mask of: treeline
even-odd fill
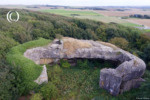
[[[56,36],[56,34],[62,34],[60,35],[81,39],[89,39],[102,41],[114,43],[116,45],[142,58],[147,64],[147,68],[150,68],[150,38],[145,35],[139,30],[134,28],[126,27],[113,23],[105,24],[105,23],[88,20],[86,19],[84,20],[65,17],[52,14],[36,12],[25,10],[16,10],[18,11],[20,15],[20,19],[18,22],[14,23],[9,23],[6,18],[6,15],[10,9],[0,9],[0,64],[0,96],[0,100],[10,100],[15,94],[15,98],[27,92],[21,92],[19,83],[21,83],[21,78],[22,78],[18,73],[17,69],[13,69],[14,67],[13,66],[9,67],[10,65],[5,61],[6,57],[6,54],[9,50],[11,48],[19,44],[20,44],[40,38],[40,37],[48,39],[54,39]]]
[[[150,15],[143,15],[139,14],[136,14],[128,16],[132,18],[137,18],[146,19],[150,19]]]

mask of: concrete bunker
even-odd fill
[[[117,94],[122,93],[125,91],[129,91],[130,89],[139,87],[140,85],[144,80],[141,78],[145,71],[146,67],[144,61],[128,52],[121,49],[109,43],[97,41],[87,40],[81,40],[65,37],[61,40],[56,39],[50,44],[44,47],[40,47],[29,49],[24,53],[24,56],[32,60],[37,64],[45,64],[59,61],[59,59],[78,59],[76,58],[83,59],[99,59],[108,60],[116,62],[119,62],[119,66],[118,64],[115,69],[109,68],[104,68],[100,70],[100,78],[99,83],[100,87],[105,89],[113,95],[119,95]]]

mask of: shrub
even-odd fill
[[[127,40],[123,38],[119,37],[114,37],[116,38],[112,38],[109,42],[123,49],[127,50],[128,48],[128,44],[129,44]]]
[[[7,53],[9,49],[18,44],[14,39],[10,38],[5,36],[0,33],[0,58],[1,58],[5,57],[6,53],[6,51]]]
[[[14,74],[13,74],[10,72],[11,68],[11,66],[9,66],[4,63],[3,64],[0,60],[0,100],[11,100],[13,96],[12,94],[13,94],[14,90],[16,90],[15,86],[14,88],[12,82],[15,78]],[[13,91],[9,91],[12,90],[13,90]],[[17,96],[17,93],[16,94]]]
[[[30,100],[42,100],[43,98],[40,93],[37,93],[33,95],[32,96]]]
[[[69,68],[71,66],[69,62],[67,60],[61,59],[60,62],[60,66],[65,68]]]
[[[55,37],[60,40],[64,37],[62,36],[64,35],[58,34],[57,33]]]
[[[49,100],[55,99],[58,95],[58,91],[56,87],[53,83],[50,82],[44,86],[40,89],[40,91],[44,99]]]

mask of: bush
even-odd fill
[[[11,100],[13,96],[14,95],[12,95],[14,91],[9,91],[12,90],[16,90],[15,86],[14,88],[12,82],[15,78],[14,74],[13,74],[10,72],[11,68],[11,66],[9,66],[1,62],[0,63],[0,100]]]
[[[60,40],[63,38],[63,35],[59,34],[56,34],[55,37]]]
[[[42,94],[37,93],[33,95],[32,96],[30,100],[42,100],[44,98],[40,95]]]
[[[48,100],[52,100],[56,98],[58,95],[58,91],[56,87],[53,83],[50,82],[44,86],[40,89],[40,91],[44,99]]]
[[[60,66],[65,68],[69,68],[71,66],[69,62],[67,60],[61,59],[60,62]]]
[[[114,37],[116,38],[112,38],[109,42],[123,49],[127,50],[128,48],[128,44],[129,44],[127,40],[123,38],[119,37]]]
[[[1,34],[0,35],[0,58],[1,58],[5,57],[6,53],[6,51],[7,53],[9,49],[18,44],[16,41],[11,38],[5,36]]]

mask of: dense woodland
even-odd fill
[[[19,12],[20,16],[20,20],[16,23],[9,23],[6,19],[6,15],[9,10],[10,9],[0,9],[0,100],[9,100],[13,99],[15,100],[22,95],[24,95],[28,94],[30,90],[27,90],[23,89],[24,83],[23,85],[23,80],[21,74],[21,70],[19,67],[15,67],[11,65],[10,66],[6,60],[6,58],[7,52],[13,47],[23,43],[41,38],[49,39],[53,40],[56,36],[56,34],[62,34],[60,35],[81,39],[90,39],[99,41],[103,41],[112,43],[123,49],[128,51],[137,56],[141,58],[145,61],[147,65],[147,69],[145,74],[144,77],[146,80],[143,84],[141,88],[124,94],[119,97],[122,100],[121,98],[125,97],[132,98],[132,99],[137,97],[138,96],[145,97],[149,97],[150,89],[150,38],[143,33],[144,32],[135,28],[127,27],[113,23],[106,24],[101,22],[93,21],[86,19],[77,19],[60,16],[46,13],[35,12],[26,10],[16,10]],[[51,82],[44,86],[37,89],[35,90],[37,91],[41,91],[41,94],[37,94],[32,97],[35,100],[36,97],[42,98],[41,95],[47,100],[52,99],[56,99],[52,97],[57,97],[58,93],[56,92],[57,84],[58,84],[56,80],[53,83]],[[57,66],[53,66],[53,69],[57,69],[57,70],[53,72],[49,72],[49,76],[54,75],[51,73],[56,73],[60,70]],[[85,66],[89,65],[90,61],[84,61],[83,66]],[[83,70],[82,69],[83,73],[87,73],[86,76],[90,72],[87,68],[87,72]],[[63,61],[62,64],[65,64],[69,66],[67,62]],[[48,97],[47,97],[46,93],[52,94],[50,95],[52,96]],[[74,75],[79,75],[77,70]],[[45,91],[48,87],[50,91]],[[80,61],[79,61],[80,64],[82,68],[82,65]],[[56,79],[58,77],[52,76]],[[98,71],[94,73],[99,73]],[[93,78],[94,76],[96,74],[93,74]],[[88,100],[90,97],[86,99]],[[116,99],[118,98],[114,98],[112,99]],[[107,66],[107,64],[104,65]],[[93,80],[90,81],[93,82]],[[56,87],[55,84],[53,84],[56,83]],[[64,65],[59,65],[62,66]],[[64,85],[63,83],[62,86]]]

